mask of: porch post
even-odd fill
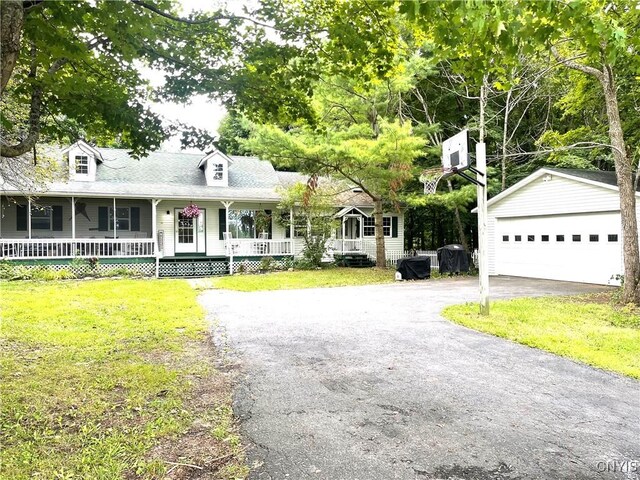
[[[230,275],[233,275],[234,268],[233,261],[233,247],[230,242],[229,233],[229,207],[233,204],[232,200],[231,202],[221,202],[225,208],[225,233],[223,237],[225,240],[225,248],[227,253],[229,257],[229,271]]]
[[[151,199],[152,217],[152,236],[153,244],[155,259],[155,277],[158,278],[159,276],[159,252],[157,234],[157,207],[161,200],[155,199]]]
[[[76,213],[75,209],[76,205],[76,200],[74,196],[72,196],[71,199],[71,206],[72,226],[72,240],[76,240]]]
[[[290,221],[290,228],[289,226],[290,234],[290,244],[291,254],[293,257],[295,253],[294,246],[294,235],[295,231],[294,226],[294,220],[293,207],[290,208],[290,213],[289,217]]]
[[[113,201],[113,235],[114,241],[117,237],[117,220],[116,203],[116,199],[114,196]]]
[[[344,215],[342,218],[342,236],[341,249],[341,253],[344,253],[345,249],[346,233],[346,220],[345,222],[346,217]]]
[[[28,201],[28,214],[27,218],[28,228],[28,239],[31,239],[32,237],[31,218],[31,199],[29,196]]]

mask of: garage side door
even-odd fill
[[[619,213],[607,212],[594,214],[546,216],[518,218],[502,218],[498,220],[496,240],[496,273],[500,275],[508,275],[601,284],[607,284],[612,275],[622,273],[622,257]]]

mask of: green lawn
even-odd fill
[[[393,282],[395,277],[395,270],[387,269],[365,268],[327,268],[320,270],[304,270],[289,272],[280,272],[258,275],[236,275],[209,279],[201,284],[206,288],[215,288],[246,291],[295,289],[348,286],[389,283]]]
[[[2,333],[0,366],[2,375],[0,422],[1,457],[0,478],[10,479],[125,478],[164,478],[170,469],[177,475],[190,469],[177,463],[197,464],[217,478],[244,478],[246,473],[238,438],[234,431],[228,386],[212,365],[210,345],[203,312],[196,300],[196,292],[184,281],[124,280],[112,281],[47,282],[1,282]],[[206,464],[205,460],[219,457],[225,460]],[[203,437],[201,425],[210,425]]]
[[[583,362],[590,365],[640,379],[640,316],[638,312],[612,306],[607,295],[598,296],[527,298],[492,302],[489,318],[479,316],[477,304],[470,304],[447,307],[442,313],[446,318],[465,326]]]

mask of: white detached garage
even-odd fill
[[[488,201],[489,263],[489,274],[494,275],[507,275],[600,284],[615,283],[615,276],[623,274],[621,222],[619,207],[619,195],[614,172],[583,170],[543,168]]]

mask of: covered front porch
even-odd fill
[[[26,197],[4,197],[0,198],[0,259],[8,260],[64,259],[79,258],[118,258],[155,257],[157,250],[153,233],[154,211],[151,201],[142,199],[95,198],[77,197],[41,197],[36,200]]]

